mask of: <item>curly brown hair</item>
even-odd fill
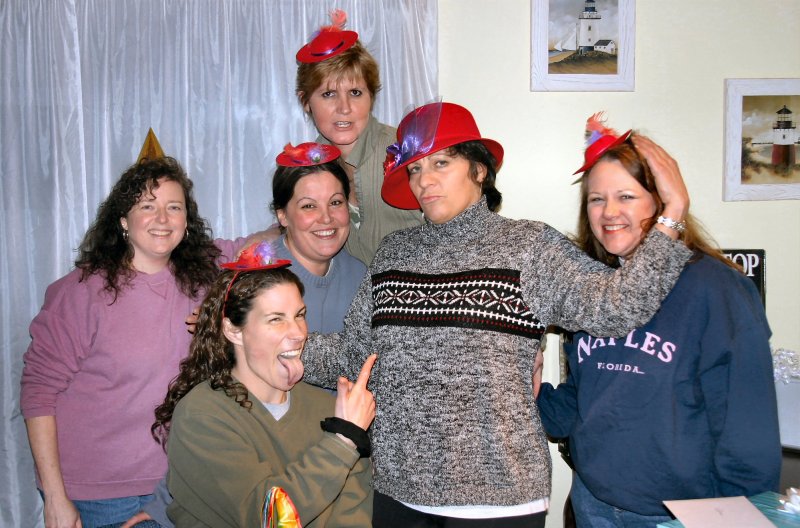
[[[222,327],[224,318],[228,318],[233,326],[243,327],[252,308],[254,299],[262,292],[280,284],[294,284],[302,296],[304,292],[303,284],[297,276],[286,267],[245,272],[223,271],[211,287],[201,306],[193,339],[190,346],[189,355],[181,361],[179,374],[170,384],[164,402],[155,409],[155,421],[151,428],[151,434],[165,449],[175,407],[181,399],[199,384],[208,381],[212,389],[221,390],[247,410],[252,404],[247,396],[248,392],[245,386],[233,378],[231,372],[236,363],[233,344],[225,337]]]
[[[654,177],[650,168],[643,156],[637,151],[629,137],[626,141],[604,153],[597,161],[617,161],[654,199],[656,206],[654,215],[642,223],[643,236],[647,234],[656,222],[664,207],[657,190]],[[619,257],[606,251],[604,247],[592,232],[587,209],[588,199],[588,176],[592,169],[585,171],[581,179],[579,215],[577,233],[572,237],[574,242],[591,257],[612,267],[619,267],[620,263]],[[702,253],[714,258],[735,269],[741,269],[723,255],[699,221],[688,213],[685,219],[686,229],[680,236],[686,246],[696,253]]]
[[[79,255],[74,265],[82,271],[81,280],[87,279],[90,275],[101,273],[105,276],[105,289],[114,295],[114,302],[124,287],[128,285],[135,275],[132,263],[134,250],[124,237],[120,219],[128,214],[141,197],[159,187],[159,180],[175,181],[182,187],[186,204],[187,235],[170,255],[170,266],[183,294],[195,298],[201,290],[211,284],[218,274],[216,263],[221,251],[213,244],[210,228],[205,219],[199,216],[198,207],[192,192],[193,184],[177,160],[169,156],[150,160],[145,159],[131,166],[124,172],[107,197],[99,206],[96,218],[86,233],[78,249]]]

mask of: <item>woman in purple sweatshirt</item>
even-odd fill
[[[37,484],[43,497],[46,527],[98,526],[121,523],[138,511],[166,470],[166,455],[148,434],[155,406],[159,403],[170,380],[177,374],[179,361],[186,355],[191,337],[183,322],[217,275],[215,260],[219,254],[192,195],[192,184],[176,159],[164,158],[143,161],[127,169],[100,208],[80,247],[75,269],[48,287],[42,309],[30,325],[32,341],[24,357],[21,404],[37,472]]]

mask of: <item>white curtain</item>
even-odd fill
[[[271,199],[269,176],[274,169],[274,158],[285,143],[311,140],[317,135],[293,96],[296,51],[320,25],[328,22],[327,11],[338,6],[349,14],[348,28],[356,31],[380,64],[383,89],[378,95],[374,114],[383,122],[396,125],[409,105],[430,101],[437,93],[437,0],[0,0],[0,229],[0,385],[3,414],[0,477],[0,526],[41,526],[41,502],[35,489],[32,463],[18,400],[22,356],[29,343],[28,324],[40,308],[46,286],[71,269],[76,249],[98,206],[123,170],[135,161],[149,127],[153,128],[166,154],[178,158],[195,183],[197,203],[218,236],[231,237],[260,229],[273,221],[266,207]]]

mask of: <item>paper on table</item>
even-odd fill
[[[667,507],[686,528],[774,528],[774,526],[746,497],[735,497],[664,501]]]

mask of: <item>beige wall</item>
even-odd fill
[[[439,0],[439,47],[440,91],[444,100],[463,104],[474,113],[483,134],[501,142],[506,150],[506,161],[497,181],[504,194],[504,216],[540,219],[565,232],[574,229],[577,188],[569,185],[571,173],[581,165],[584,120],[600,109],[608,111],[609,125],[620,130],[634,127],[654,138],[678,160],[692,198],[692,212],[701,219],[722,247],[765,248],[767,259],[767,312],[773,332],[772,346],[800,351],[800,200],[724,202],[722,198],[723,166],[724,82],[725,78],[800,78],[800,2],[793,0],[644,0],[636,2],[636,83],[634,92],[530,92],[530,0]],[[554,453],[554,489],[548,527],[561,527],[560,513],[569,484],[569,473]],[[546,378],[557,379],[556,357],[548,354]],[[800,108],[794,110],[796,119],[800,118]]]

